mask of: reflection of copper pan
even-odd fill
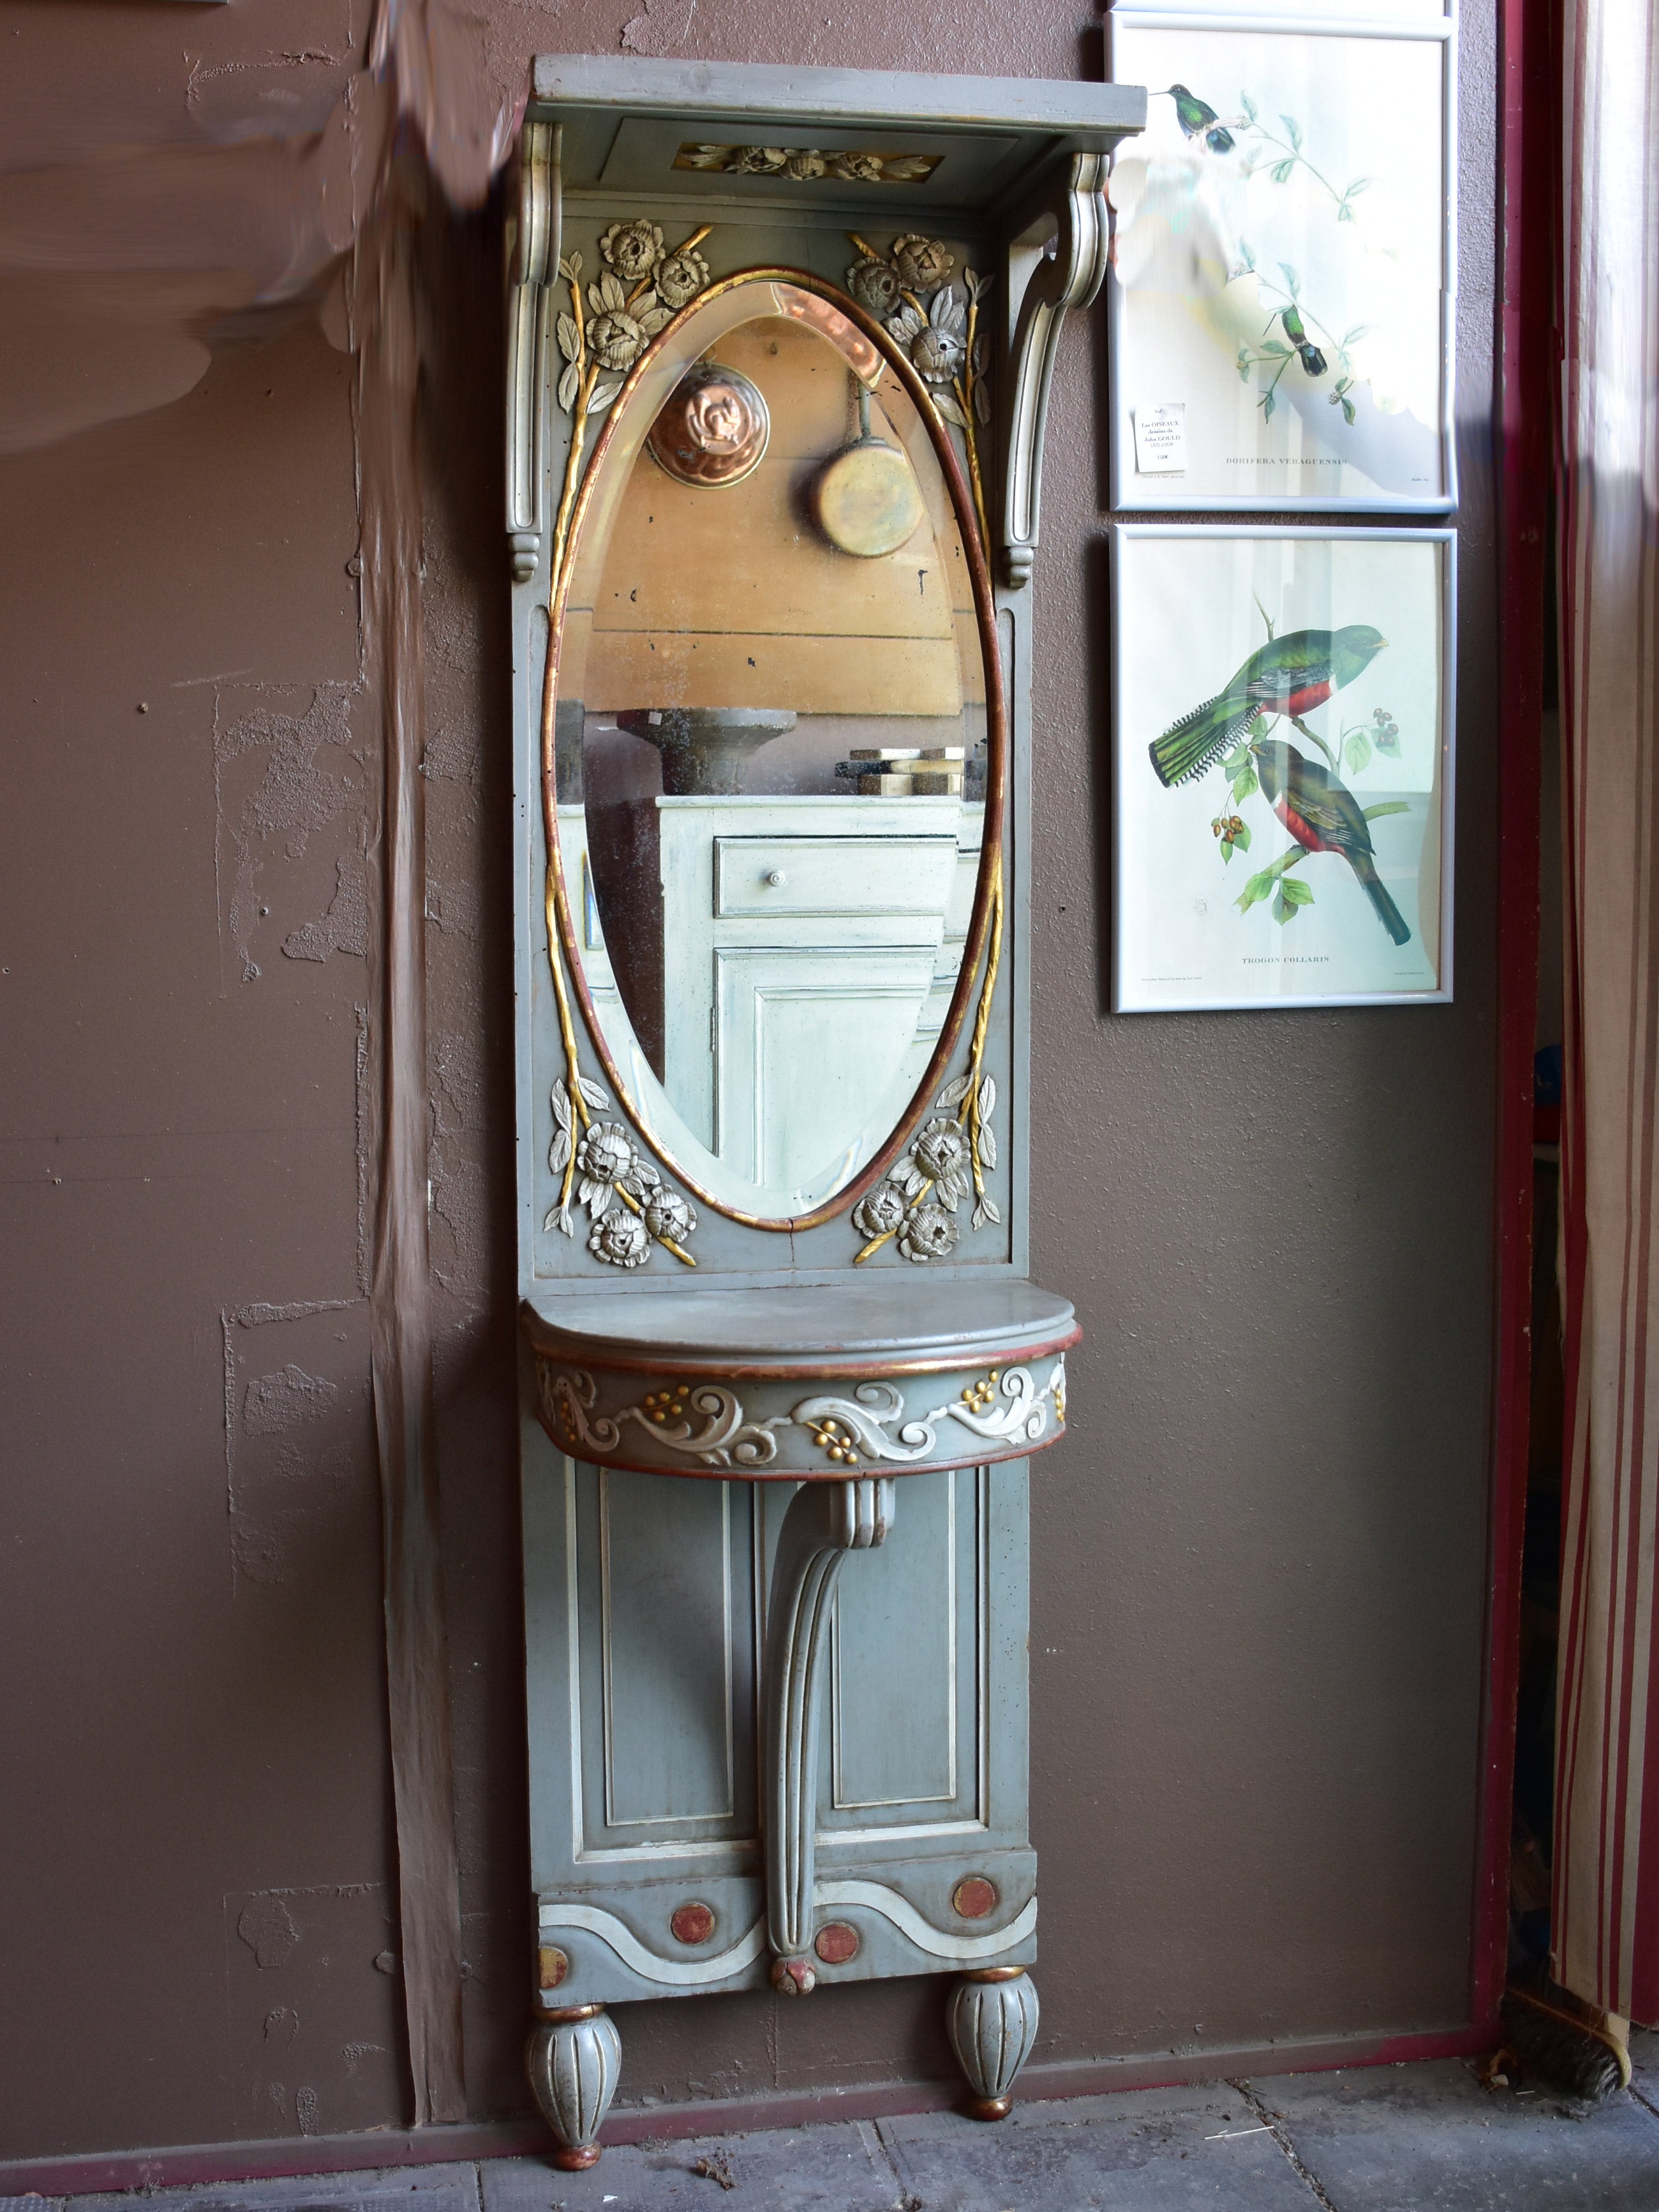
[[[769,416],[763,394],[747,377],[715,362],[702,361],[691,367],[659,411],[647,437],[647,446],[656,463],[675,481],[694,487],[719,488],[735,484],[751,474],[763,456],[769,436]]]
[[[878,383],[885,363],[877,345],[830,301],[789,284],[779,283],[772,287],[779,312],[823,336],[841,351],[856,374],[872,389]]]

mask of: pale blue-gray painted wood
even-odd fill
[[[854,252],[847,236],[921,230],[995,283],[984,307],[1000,409],[986,460],[994,510],[997,635],[1007,697],[1006,927],[982,1062],[996,1085],[1000,1158],[987,1187],[1001,1215],[927,1268],[886,1247],[854,1268],[861,1239],[843,1213],[787,1233],[699,1206],[693,1276],[658,1251],[637,1274],[596,1265],[584,1241],[547,1230],[550,1085],[566,1071],[547,965],[538,729],[546,633],[547,524],[564,471],[569,420],[514,368],[513,436],[537,436],[538,482],[513,473],[520,1282],[534,1318],[521,1359],[532,1865],[542,1943],[568,1961],[544,2008],[766,1985],[785,1875],[765,1880],[767,1778],[790,1753],[787,1731],[763,1744],[766,1639],[780,1533],[800,1493],[718,1453],[696,1475],[633,1474],[603,1422],[645,1434],[644,1393],[713,1378],[788,1430],[787,1392],[881,1382],[944,1431],[962,1424],[932,1401],[1027,1364],[1054,1417],[1023,1451],[1063,1425],[1060,1352],[1071,1310],[1023,1281],[1027,1242],[1031,564],[1042,428],[1058,314],[1091,289],[1101,240],[1097,156],[1144,121],[1145,95],[1133,89],[559,56],[537,63],[530,112],[545,195],[534,229],[599,270],[600,234],[615,221],[641,216],[680,236],[712,224],[701,248],[717,279],[767,263],[842,283]],[[937,1466],[807,1464],[799,1422],[791,1432],[815,1489],[794,1516],[837,1553],[823,1619],[821,1738],[798,1800],[809,1814],[809,1884],[788,1933],[819,1982],[1029,1964],[1036,1954],[1035,1859],[1026,1838],[1028,1463],[970,1443]],[[927,181],[879,186],[673,168],[686,142],[894,149],[941,157]],[[584,1381],[594,1438],[554,1444],[549,1363]],[[543,303],[517,301],[513,328],[534,337],[542,379],[557,372]],[[853,1958],[826,1962],[806,1946],[832,1917],[856,1933]],[[994,1885],[993,1909],[970,1920],[952,1902],[966,1875]],[[673,1913],[695,1900],[714,1916],[706,1942],[677,1942]],[[836,1520],[884,1496],[884,1535]],[[575,1010],[582,1074],[606,1080]],[[774,1637],[773,1677],[807,1646]]]

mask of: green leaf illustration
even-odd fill
[[[1370,187],[1376,180],[1369,176],[1363,176],[1349,183],[1343,196],[1346,199],[1351,199]]]
[[[1263,354],[1279,357],[1288,357],[1291,349],[1279,341],[1273,339],[1264,339],[1261,349]]]
[[[1344,397],[1340,403],[1346,424],[1351,427],[1354,424],[1356,418],[1356,410],[1352,401]]]
[[[1275,396],[1270,390],[1264,397],[1262,404],[1264,421],[1270,421],[1275,410]]]
[[[1285,276],[1292,301],[1299,297],[1299,275],[1293,265],[1280,261],[1279,265]]]
[[[1237,902],[1242,912],[1248,912],[1254,904],[1268,897],[1272,892],[1274,878],[1272,867],[1259,872],[1249,878],[1241,895]]]
[[[1293,147],[1299,151],[1303,142],[1301,128],[1296,119],[1288,114],[1281,112],[1280,118]]]
[[[1231,787],[1231,795],[1235,804],[1240,804],[1255,793],[1259,787],[1257,777],[1254,769],[1247,766],[1234,778]]]
[[[1240,97],[1241,108],[1247,120],[1253,124],[1257,120],[1258,111],[1248,94],[1241,93]]]
[[[1249,763],[1250,757],[1249,745],[1241,742],[1225,758],[1222,763],[1224,772],[1231,777],[1238,774]]]
[[[1289,180],[1295,165],[1293,158],[1287,158],[1273,166],[1269,173],[1272,182],[1282,184]]]
[[[1230,863],[1233,854],[1234,841],[1224,839],[1220,844],[1220,850],[1224,863]]]
[[[1356,732],[1348,736],[1345,750],[1345,757],[1350,775],[1362,774],[1372,758],[1372,747],[1363,732]]]
[[[1307,884],[1300,879],[1286,875],[1280,879],[1280,894],[1292,906],[1311,905],[1314,902],[1314,895]]]
[[[1397,800],[1380,803],[1364,809],[1364,818],[1368,821],[1393,814],[1409,813],[1410,808],[1409,802]]]
[[[1236,831],[1232,841],[1241,850],[1249,851],[1251,842],[1251,837],[1248,825],[1241,823]]]

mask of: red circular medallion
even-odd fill
[[[715,1927],[715,1915],[712,1908],[701,1900],[681,1905],[672,1914],[670,1923],[672,1932],[678,1941],[689,1946],[699,1945],[708,1941]]]
[[[994,1885],[987,1878],[981,1876],[968,1876],[958,1882],[951,1894],[952,1907],[958,1916],[971,1919],[982,1917],[992,1911],[999,1901],[999,1893]]]
[[[848,1923],[833,1922],[822,1928],[816,1936],[814,1948],[818,1958],[826,1964],[839,1965],[850,1960],[860,1948],[860,1939],[857,1930]]]

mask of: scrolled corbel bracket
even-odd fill
[[[803,1484],[784,1516],[771,1577],[765,1656],[764,1768],[767,1900],[772,1983],[782,1995],[807,1994],[817,1980],[811,1950],[814,1901],[820,1716],[827,1691],[830,1630],[836,1582],[848,1555],[884,1544],[895,1516],[893,1477]]]
[[[544,388],[549,289],[557,268],[561,234],[560,126],[550,122],[526,121],[520,141],[518,210],[508,292],[507,337],[507,524],[514,582],[527,582],[538,568],[545,536],[545,476],[546,398]]]
[[[1097,295],[1107,267],[1109,233],[1106,188],[1109,156],[1096,152],[1073,155],[1065,187],[1009,245],[1009,301],[1016,316],[1011,347],[1004,501],[1003,567],[1008,586],[1019,590],[1030,584],[1037,543],[1042,462],[1050,379],[1064,319],[1069,309],[1088,307]]]

